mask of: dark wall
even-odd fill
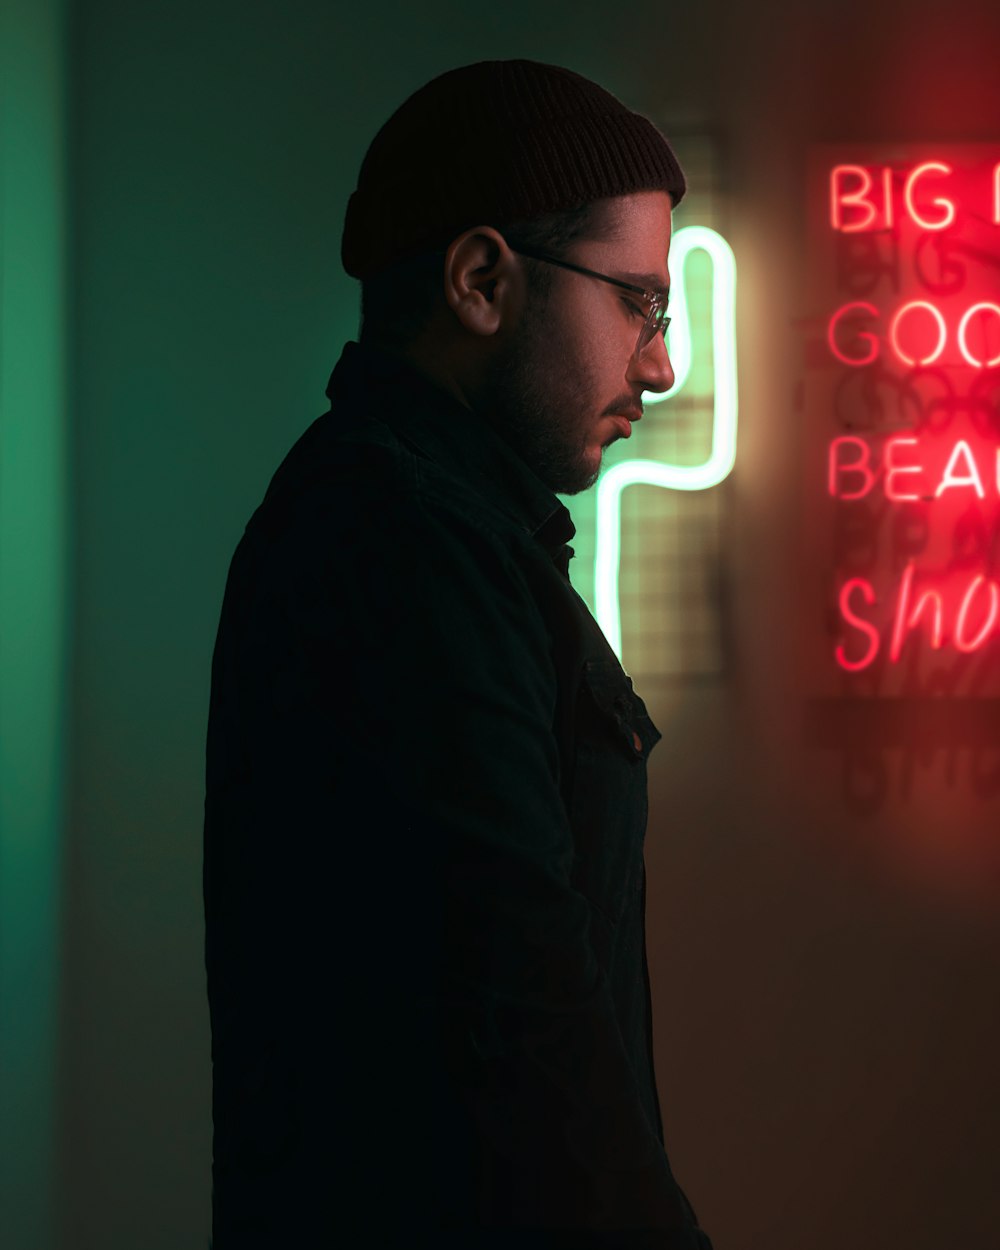
[[[286,448],[327,404],[322,390],[344,342],[358,329],[358,288],[338,267],[342,214],[369,138],[402,98],[439,71],[473,60],[526,55],[586,73],[663,124],[710,129],[724,141],[729,235],[740,265],[741,432],[737,469],[726,485],[726,677],[652,690],[646,700],[665,737],[653,756],[648,901],[659,1080],[671,1162],[720,1250],[864,1250],[1000,1244],[1000,1200],[996,1191],[998,899],[997,791],[971,785],[968,759],[996,738],[992,706],[954,714],[951,733],[916,737],[878,705],[851,722],[829,707],[812,733],[791,657],[799,629],[796,575],[801,446],[794,408],[806,145],[827,140],[998,139],[997,24],[966,7],[742,5],[443,4],[357,6],[89,0],[71,12],[72,276],[75,602],[71,801],[65,917],[60,1202],[66,1250],[156,1250],[207,1243],[210,1162],[209,1041],[203,977],[200,872],[204,737],[211,653],[228,559]],[[880,801],[859,812],[843,785],[846,749],[856,732],[870,736],[886,781]]]

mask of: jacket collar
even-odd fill
[[[362,406],[435,463],[469,482],[473,487],[543,545],[564,571],[573,550],[564,546],[576,532],[568,510],[486,420],[435,383],[404,358],[368,344],[352,341],[346,343],[325,390],[333,409],[343,403],[347,412]]]

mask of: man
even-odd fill
[[[653,1069],[649,984],[644,943],[646,760],[660,733],[567,576],[573,525],[554,492],[577,493],[595,482],[604,449],[641,417],[641,393],[668,389],[673,379],[663,336],[671,207],[683,196],[685,180],[663,135],[594,83],[558,67],[514,61],[478,63],[441,75],[405,102],[373,140],[348,207],[341,250],[346,270],[363,281],[361,342],[347,344],[326,389],[332,408],[303,434],[276,473],[232,560],[213,661],[205,829],[206,952],[214,1058],[214,1248],[266,1246],[607,1247],[686,1250],[711,1246],[668,1168]]]

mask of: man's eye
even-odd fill
[[[640,317],[645,320],[646,312],[639,307],[636,303],[627,297],[623,297],[623,301],[633,315]]]

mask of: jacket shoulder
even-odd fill
[[[427,537],[449,535],[453,541],[465,535],[469,541],[490,544],[509,554],[530,537],[513,519],[484,499],[471,484],[410,447],[389,426],[366,413],[351,421],[329,412],[313,422],[293,446],[273,476],[264,498],[247,523],[242,546],[273,548],[306,544],[319,550],[326,545],[332,558],[350,547],[381,546],[421,532]]]

